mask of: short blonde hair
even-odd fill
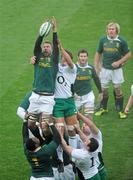
[[[114,22],[111,22],[107,24],[106,28],[106,32],[107,32],[109,27],[111,26],[115,26],[116,27],[116,31],[118,35],[120,32],[120,25],[118,23]]]

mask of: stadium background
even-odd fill
[[[60,0],[47,0],[15,0],[1,0],[0,3],[0,157],[0,180],[27,180],[30,175],[30,168],[23,153],[21,130],[22,123],[16,115],[16,110],[21,100],[32,88],[33,72],[33,67],[29,64],[30,58],[33,54],[33,49],[35,40],[38,34],[38,30],[41,24],[46,18],[50,18],[54,15],[57,19],[58,23],[58,33],[64,47],[71,50],[74,55],[74,60],[76,63],[77,51],[81,48],[86,48],[89,52],[89,60],[93,65],[93,59],[96,47],[100,36],[104,34],[106,24],[110,21],[117,21],[121,26],[121,34],[127,40],[132,51],[133,47],[133,25],[132,21],[133,15],[133,0],[99,0]],[[115,112],[112,92],[112,88],[110,89],[109,110],[109,114],[98,118],[94,117],[94,120],[103,133],[104,143],[104,150],[103,148],[104,159],[108,172],[109,180],[129,180],[133,179],[133,109],[126,120],[120,120]],[[130,87],[133,82],[133,61],[131,60],[124,66],[125,82],[123,88],[126,104],[129,94],[130,96]],[[96,95],[97,93],[95,86],[94,88]],[[49,41],[52,36],[48,36]]]

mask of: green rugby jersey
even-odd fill
[[[29,152],[26,148],[24,144],[24,151],[27,159],[31,167],[32,171],[32,176],[39,178],[40,177],[53,177],[52,162],[52,155],[55,153],[56,149],[58,146],[54,141],[52,141],[48,144],[43,145],[41,149],[35,152],[30,151]]]
[[[57,67],[54,67],[53,58],[53,56],[49,57],[43,57],[43,54],[34,66],[34,76],[33,91],[38,92],[43,92],[54,93],[55,85],[55,80],[57,72]]]
[[[50,126],[51,129],[53,134],[53,140],[51,141],[51,137],[49,138],[47,142],[49,144],[45,144],[34,151],[27,150],[26,143],[29,138],[28,123],[24,121],[22,131],[23,140],[24,152],[27,159],[31,167],[32,172],[32,176],[37,177],[35,178],[44,177],[53,177],[52,162],[52,157],[55,153],[58,146],[61,141],[60,136],[57,130],[54,125]],[[45,143],[45,141],[43,142]],[[49,140],[50,142],[48,142]]]
[[[115,38],[116,39],[111,39],[106,36],[105,36],[101,38],[99,42],[98,49],[97,47],[97,52],[102,53],[102,59],[103,67],[107,69],[114,69],[111,65],[112,63],[117,61],[122,58],[125,54],[129,52],[129,49],[127,43],[123,38],[119,37]],[[120,68],[119,66],[118,68]]]
[[[100,80],[99,79],[93,66],[88,64],[84,67],[81,67],[78,63],[76,64],[77,68],[77,74],[76,79],[74,85],[74,91],[77,95],[82,96],[87,94],[92,91],[92,79],[93,79],[100,93],[102,91],[101,88]]]
[[[34,66],[34,74],[33,91],[36,92],[41,92],[54,93],[55,85],[55,80],[58,69],[59,53],[57,38],[57,33],[53,33],[53,51],[51,55],[47,57],[42,53],[41,45],[43,38],[44,37],[39,36],[36,41],[34,51],[34,55],[36,56],[37,60]]]

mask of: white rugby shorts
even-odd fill
[[[124,81],[123,71],[122,68],[117,69],[113,70],[102,68],[101,72],[100,73],[100,77],[102,88],[108,88],[110,83],[112,82],[114,86],[121,85]]]
[[[91,111],[94,110],[94,106],[95,98],[93,91],[89,92],[88,94],[81,96],[77,96],[75,100],[76,107],[79,109],[81,109],[83,106],[85,110],[86,107],[87,109],[91,109]]]
[[[29,99],[30,103],[29,108],[26,110],[30,113],[33,113],[38,114],[43,112],[44,113],[50,115],[53,113],[53,107],[55,103],[54,98],[54,96],[46,96],[37,94],[34,92],[33,91]]]

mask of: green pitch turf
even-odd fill
[[[105,33],[105,27],[108,22],[114,20],[121,24],[121,35],[128,40],[129,45],[133,50],[133,26],[132,24],[133,0],[94,0],[48,0],[15,0],[1,0],[0,3],[0,119],[0,180],[25,180],[29,179],[30,173],[30,168],[23,153],[21,130],[22,122],[16,115],[16,110],[21,100],[29,90],[31,92],[33,76],[33,67],[29,64],[30,58],[33,54],[34,43],[37,36],[40,25],[47,18],[56,17],[58,22],[58,30],[60,39],[64,47],[71,50],[75,56],[74,60],[76,63],[77,51],[81,48],[86,48],[89,52],[89,60],[93,65],[93,59],[96,47],[100,36]],[[108,174],[108,180],[129,180],[133,179],[133,107],[127,119],[123,120],[119,119],[117,114],[114,109],[114,103],[111,87],[110,91],[109,108],[109,113],[99,118],[94,117],[94,120],[103,133],[104,145],[103,151],[105,164]],[[123,90],[125,97],[125,105],[130,94],[130,87],[133,82],[133,63],[131,59],[124,67],[125,81],[123,86]],[[94,90],[97,96],[97,92],[94,86]],[[49,41],[52,36],[48,36]]]

